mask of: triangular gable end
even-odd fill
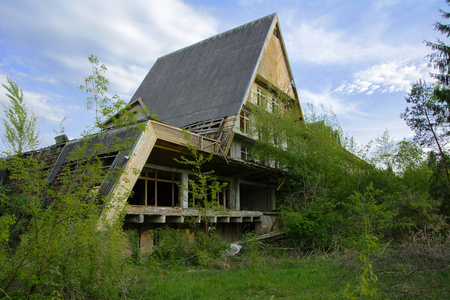
[[[262,48],[250,82],[242,103],[244,104],[249,97],[253,83],[258,79],[265,84],[269,84],[297,101],[298,108],[300,109],[299,99],[296,88],[285,45],[281,31],[277,15],[275,15]]]

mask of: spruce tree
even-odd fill
[[[430,74],[435,78],[441,83],[445,86],[449,86],[450,82],[450,46],[445,43],[441,38],[437,38],[435,42],[427,41],[425,42],[427,46],[431,48],[435,52],[429,55],[430,62],[430,66],[433,66],[439,73]],[[445,24],[441,22],[436,22],[434,25],[435,29],[441,33],[447,39],[450,35],[450,24]],[[445,19],[450,19],[450,13],[440,9],[441,16]],[[450,0],[446,0],[447,4],[450,4]]]

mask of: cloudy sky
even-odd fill
[[[110,80],[110,92],[128,101],[158,57],[277,11],[302,106],[306,109],[306,103],[332,108],[345,132],[354,137],[358,143],[365,143],[380,136],[386,128],[395,140],[411,137],[411,133],[399,115],[405,108],[405,97],[412,83],[420,79],[429,81],[426,55],[431,51],[424,45],[423,40],[435,40],[439,35],[433,28],[433,22],[440,20],[439,7],[448,10],[444,0],[363,0],[286,0],[247,0],[225,1],[191,0],[113,0],[103,1],[83,0],[71,1],[49,0],[0,0],[0,83],[6,83],[6,75],[15,80],[23,91],[27,106],[37,114],[43,146],[51,145],[64,117],[63,127],[70,138],[77,138],[87,125],[92,124],[93,114],[85,110],[86,95],[76,88],[89,73],[88,55],[94,54],[109,68],[106,75]],[[0,103],[7,103],[4,88],[0,90]]]

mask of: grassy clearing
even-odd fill
[[[343,269],[332,263],[332,260],[319,257],[302,258],[292,256],[281,258],[261,258],[260,265],[256,268],[249,267],[244,258],[235,258],[220,266],[172,266],[166,269],[152,295],[154,299],[267,299],[273,298],[278,299],[296,298],[307,299],[332,298],[338,290],[345,288],[345,283],[337,279],[343,276]]]
[[[215,260],[203,266],[199,266],[159,263],[150,260],[143,266],[139,266],[141,274],[127,288],[127,299],[291,299],[345,299],[343,290],[356,291],[363,271],[360,261],[355,254],[349,253],[318,254],[306,256],[298,253],[286,252],[282,255],[265,252],[259,253],[256,266],[248,252],[231,258]],[[396,250],[373,260],[373,269],[379,280],[373,287],[380,299],[450,299],[450,266],[442,261],[430,261],[425,258],[406,256],[403,250]],[[352,299],[363,299],[363,297],[356,297]]]

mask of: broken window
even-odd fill
[[[141,173],[133,189],[132,195],[128,200],[129,204],[134,205],[157,206],[175,207],[180,205],[180,174],[173,172],[150,169],[144,169]]]
[[[263,88],[258,86],[257,88],[256,99],[256,103],[253,103],[260,107],[265,105],[266,102],[267,90],[263,89]]]
[[[190,190],[188,197],[189,207],[199,206],[200,207],[204,207],[205,200],[209,202],[215,201],[218,206],[222,209],[229,209],[230,190],[230,186],[229,182],[217,180],[219,184],[227,183],[227,185],[220,190],[215,196],[215,199],[213,199],[212,191],[213,189],[209,181],[204,188],[206,192],[206,199],[194,199]],[[189,175],[190,182],[195,181],[195,176]]]
[[[241,159],[244,160],[249,160],[250,158],[250,148],[246,146],[241,146]]]
[[[241,132],[245,133],[249,133],[250,125],[250,116],[249,112],[245,110],[241,110],[240,117],[240,128]]]
[[[272,198],[272,192],[270,187],[252,185],[248,184],[240,184],[240,204],[241,210],[256,211],[267,211],[272,209],[272,201],[275,201]]]
[[[279,112],[281,107],[280,102],[274,95],[273,97],[271,97],[269,104],[269,108],[272,113],[274,113]]]

